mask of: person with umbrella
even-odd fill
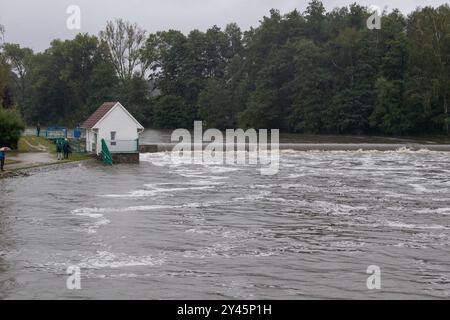
[[[11,149],[7,147],[3,147],[1,148],[0,149],[0,170],[3,171],[4,171],[4,166],[6,157],[6,153],[4,152],[8,151],[12,150]]]

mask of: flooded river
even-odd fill
[[[9,299],[25,298],[42,299],[46,298],[231,299],[388,298],[450,298],[450,171],[449,153],[399,150],[395,152],[305,152],[281,151],[279,174],[265,177],[253,166],[234,166],[199,164],[175,164],[168,153],[141,154],[141,165],[119,165],[108,167],[89,162],[65,168],[43,170],[28,177],[0,180],[0,298]],[[381,271],[381,290],[369,290],[366,284],[368,266],[377,265]],[[67,290],[68,266],[78,266],[81,272],[81,290]]]

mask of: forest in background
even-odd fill
[[[293,11],[283,15],[274,9],[260,21],[259,26],[243,32],[235,22],[228,25],[223,30],[215,25],[204,32],[195,29],[187,35],[173,29],[149,34],[135,24],[119,19],[109,22],[100,35],[79,34],[72,40],[54,40],[44,52],[37,53],[13,43],[0,43],[0,121],[8,121],[8,111],[16,123],[20,115],[29,126],[39,122],[43,125],[57,124],[71,126],[79,124],[105,101],[120,101],[146,127],[169,128],[192,128],[194,120],[202,120],[208,128],[278,128],[285,132],[341,134],[371,134],[396,135],[449,134],[450,118],[448,112],[450,93],[450,8],[448,4],[435,8],[418,8],[407,16],[396,10],[382,14],[381,29],[369,30],[365,23],[372,12],[368,8],[355,4],[327,12],[320,1],[312,0],[304,12]],[[0,25],[0,34],[7,31]]]

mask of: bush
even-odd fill
[[[6,110],[0,107],[0,147],[6,146],[16,150],[21,134],[21,131],[25,129],[25,127],[19,113],[15,110]]]

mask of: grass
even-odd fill
[[[67,160],[62,161],[65,162],[82,161],[84,160],[93,159],[93,156],[89,154],[85,153],[72,153],[69,157],[69,159]]]
[[[16,156],[21,153],[34,152],[47,152],[51,154],[56,155],[56,147],[54,142],[44,137],[28,136],[22,136],[18,143],[18,149],[11,152],[11,156],[12,155]],[[80,161],[92,159],[92,155],[85,153],[81,153],[73,152],[68,160],[59,161],[62,163],[65,162]],[[12,164],[13,162],[9,163]],[[42,149],[45,148],[45,150]]]
[[[23,162],[9,159],[8,160],[9,156],[14,156],[20,159],[20,154],[24,153],[39,152],[45,152],[51,154],[54,160],[47,163],[35,164],[29,162],[29,167],[25,162],[23,166],[10,170],[6,170],[6,174],[2,172],[0,174],[0,178],[10,177],[11,174],[18,173],[22,172],[23,170],[54,165],[88,160],[94,158],[94,156],[90,154],[86,153],[80,153],[74,152],[70,154],[69,159],[60,161],[56,160],[56,147],[54,142],[43,137],[29,136],[22,136],[19,141],[18,145],[18,149],[7,153],[10,155],[6,158],[5,165],[9,165]]]
[[[52,141],[47,139],[43,137],[29,136],[22,136],[19,141],[18,146],[18,150],[16,150],[20,153],[25,152],[43,152],[42,147],[45,147],[47,152],[52,153],[56,153],[56,150],[55,145]]]
[[[7,159],[9,158],[6,158],[5,163],[5,165],[8,165],[18,163],[18,161]]]

